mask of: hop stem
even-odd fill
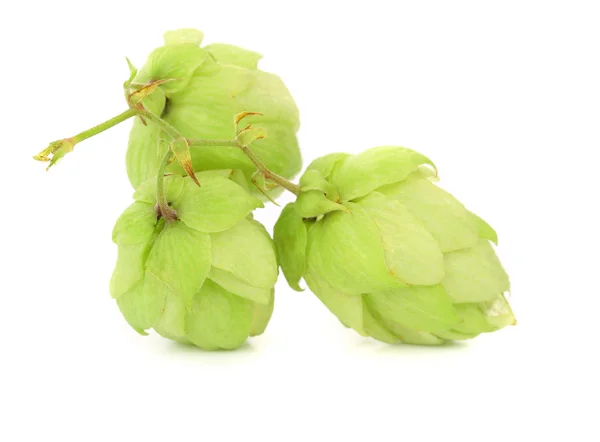
[[[136,113],[140,116],[152,122],[162,129],[166,133],[174,140],[184,139],[185,137],[171,125],[162,119],[158,116],[144,109],[135,109]]]
[[[137,110],[131,108],[112,118],[106,121],[80,133],[75,136],[52,142],[49,146],[33,157],[37,161],[49,162],[48,169],[59,161],[63,157],[74,149],[75,145],[116,125],[136,115]]]
[[[248,146],[237,145],[250,160],[264,176],[267,179],[274,182],[285,189],[291,192],[297,196],[300,192],[300,186],[276,174],[268,169],[264,164],[254,153]]]
[[[173,155],[171,151],[167,150],[160,164],[157,177],[157,204],[160,215],[164,218],[167,223],[177,219],[177,212],[169,206],[164,189],[164,177],[167,165],[169,164]]]
[[[269,170],[266,166],[249,147],[241,144],[236,140],[208,140],[188,139],[190,146],[223,146],[236,147],[240,149],[264,176],[267,179],[274,182],[285,189],[297,195],[300,193],[300,187],[297,185]]]
[[[248,146],[237,139],[233,140],[207,140],[189,139],[185,137],[176,129],[158,116],[141,107],[130,107],[129,109],[110,119],[72,137],[53,142],[49,146],[33,158],[40,161],[50,161],[49,167],[53,165],[67,153],[73,150],[74,146],[78,143],[94,136],[132,117],[137,116],[150,121],[158,126],[175,141],[184,141],[187,145],[186,152],[177,154],[177,158],[182,164],[187,173],[194,178],[189,151],[189,146],[221,146],[236,147],[240,149],[256,167],[261,174],[268,180],[273,182],[296,195],[300,194],[300,187],[286,179],[271,171],[265,165]],[[169,207],[164,194],[164,176],[167,165],[170,163],[173,153],[168,149],[159,167],[157,182],[157,196],[158,206],[162,216],[167,220],[176,219],[176,213]]]
[[[76,144],[98,134],[136,115],[137,113],[136,109],[131,108],[114,117],[75,136],[71,138]]]

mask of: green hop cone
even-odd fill
[[[399,147],[377,147],[357,155],[331,154],[314,161],[300,180],[301,191],[296,201],[285,207],[274,229],[274,237],[283,273],[292,288],[299,290],[299,282],[302,277],[310,289],[344,324],[361,334],[385,342],[435,345],[450,340],[468,339],[515,323],[515,318],[504,295],[510,289],[509,280],[490,242],[497,243],[496,233],[486,222],[466,209],[458,200],[432,182],[436,176],[435,166],[428,158],[412,150]]]
[[[126,93],[134,104],[142,104],[146,109],[165,120],[187,138],[210,140],[234,140],[236,135],[234,117],[241,112],[256,112],[264,116],[250,116],[244,120],[246,124],[259,122],[269,136],[253,143],[253,150],[271,171],[289,179],[301,170],[301,157],[296,134],[299,127],[299,114],[295,102],[280,77],[257,69],[259,54],[238,47],[222,44],[216,44],[200,47],[203,36],[200,31],[184,29],[165,33],[165,45],[154,50],[143,67],[138,72],[131,66],[132,76],[125,84]],[[135,188],[155,174],[161,159],[171,140],[155,125],[136,117],[130,136],[126,160],[129,179]],[[191,156],[194,170],[240,169],[249,183],[256,168],[239,149],[233,147],[191,146]],[[184,170],[175,162],[170,165],[169,171],[184,175]]]
[[[171,209],[175,211],[178,219],[166,221],[156,213],[156,179],[144,182],[134,194],[135,202],[125,210],[116,223],[113,233],[113,240],[118,246],[118,259],[111,281],[110,290],[125,318],[134,329],[142,334],[151,328],[164,337],[180,342],[193,344],[207,350],[234,349],[243,344],[249,336],[260,335],[265,329],[273,311],[274,287],[278,274],[274,245],[266,230],[250,216],[252,210],[262,206],[262,202],[251,195],[243,188],[230,179],[232,171],[210,171],[196,174],[201,187],[192,182],[191,178],[174,175],[165,177],[165,193]]]

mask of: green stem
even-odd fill
[[[78,143],[96,135],[126,120],[136,115],[139,112],[135,109],[131,108],[122,113],[100,124],[78,134],[71,138],[74,144]]]
[[[171,125],[158,116],[144,109],[136,109],[135,112],[136,114],[145,118],[149,120],[161,128],[165,132],[175,140],[186,138]]]
[[[286,179],[269,170],[266,166],[254,153],[248,146],[241,145],[237,140],[209,140],[187,139],[178,130],[158,116],[143,108],[132,107],[108,120],[70,138],[51,143],[48,147],[33,158],[42,161],[50,161],[50,166],[67,153],[71,151],[76,144],[102,132],[134,116],[139,116],[148,120],[155,124],[174,140],[185,140],[189,146],[212,146],[235,147],[239,148],[257,168],[264,177],[296,195],[300,194],[300,187]],[[173,154],[168,150],[160,165],[157,186],[157,201],[162,216],[168,221],[176,218],[176,213],[169,207],[164,194],[164,174]],[[56,156],[51,158],[52,154]]]
[[[188,139],[189,145],[192,146],[199,146],[197,147],[206,146],[211,146],[232,147],[238,147],[237,141],[233,140],[215,140],[193,139]]]
[[[266,166],[254,153],[248,146],[237,145],[242,151],[250,160],[264,176],[267,179],[274,182],[285,189],[295,194],[295,195],[299,195],[300,191],[300,186],[270,171]]]
[[[168,149],[163,158],[160,164],[157,177],[157,191],[156,195],[157,199],[157,203],[160,214],[165,220],[168,223],[173,221],[177,219],[177,214],[169,205],[166,196],[164,188],[164,176],[168,165],[170,161],[172,156],[172,152]]]
[[[236,140],[209,140],[189,139],[189,146],[219,146],[236,147],[240,149],[263,175],[267,179],[274,182],[285,189],[297,195],[300,193],[300,187],[297,185],[269,170],[266,166],[248,146],[240,145]]]

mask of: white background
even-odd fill
[[[307,441],[453,441],[600,440],[597,420],[599,409],[599,233],[597,160],[600,149],[600,14],[595,1],[288,2],[172,1],[159,2],[10,2],[0,11],[2,168],[1,179],[0,432],[1,441]],[[345,330],[310,292],[294,293],[280,279],[274,316],[267,332],[237,352],[208,353],[178,346],[155,335],[143,338],[128,328],[107,290],[117,251],[110,238],[113,222],[130,201],[131,190],[125,174],[124,158],[129,122],[78,146],[59,166],[47,173],[31,157],[53,140],[70,136],[124,110],[122,83],[128,75],[125,55],[140,67],[149,51],[161,44],[163,31],[192,26],[204,30],[206,43],[220,41],[240,45],[265,54],[261,67],[281,75],[301,108],[301,141],[306,161],[331,151],[357,152],[381,144],[400,144],[430,155],[440,170],[441,184],[494,226],[500,235],[500,255],[513,281],[512,301],[519,325],[460,345],[438,348],[383,345]],[[272,205],[257,216],[271,228],[279,211]]]

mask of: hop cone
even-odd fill
[[[274,236],[283,272],[292,288],[299,289],[299,280],[303,278],[311,290],[344,324],[361,334],[389,343],[400,341],[413,344],[441,344],[446,341],[473,338],[481,333],[494,331],[516,322],[504,295],[509,289],[509,279],[489,242],[497,242],[496,233],[486,222],[466,209],[459,201],[432,182],[434,164],[421,154],[401,147],[378,147],[357,155],[331,154],[314,161],[300,180],[302,190],[296,202],[285,207],[275,227]]]
[[[274,292],[273,287],[277,278],[277,264],[273,243],[263,226],[248,215],[263,204],[228,178],[232,171],[211,171],[196,174],[202,187],[197,186],[188,178],[175,175],[166,178],[165,188],[170,207],[176,211],[178,220],[168,221],[156,215],[156,180],[144,182],[134,194],[135,202],[125,210],[116,223],[113,233],[113,240],[118,246],[118,259],[111,281],[110,290],[125,318],[133,328],[143,335],[150,327],[164,337],[181,342],[194,344],[204,349],[233,349],[243,344],[248,337],[261,334],[266,327],[273,309]]]
[[[188,138],[230,140],[235,139],[234,116],[244,111],[261,112],[260,124],[269,134],[268,138],[253,143],[253,150],[271,171],[287,178],[293,177],[301,169],[301,159],[296,133],[299,127],[299,113],[294,101],[281,79],[275,75],[256,69],[261,55],[233,46],[218,43],[200,47],[203,36],[200,31],[184,29],[165,33],[165,46],[158,48],[151,53],[145,65],[126,84],[128,91],[132,86],[164,81],[141,101],[147,109],[165,120]],[[126,161],[128,177],[135,189],[145,180],[154,176],[168,143],[160,141],[165,136],[156,125],[136,119],[130,135]],[[236,169],[242,170],[249,180],[256,169],[242,152],[234,147],[191,147],[192,164],[196,170]],[[169,171],[184,175],[183,169],[175,162],[170,167]],[[258,117],[248,117],[246,123],[255,123]]]

